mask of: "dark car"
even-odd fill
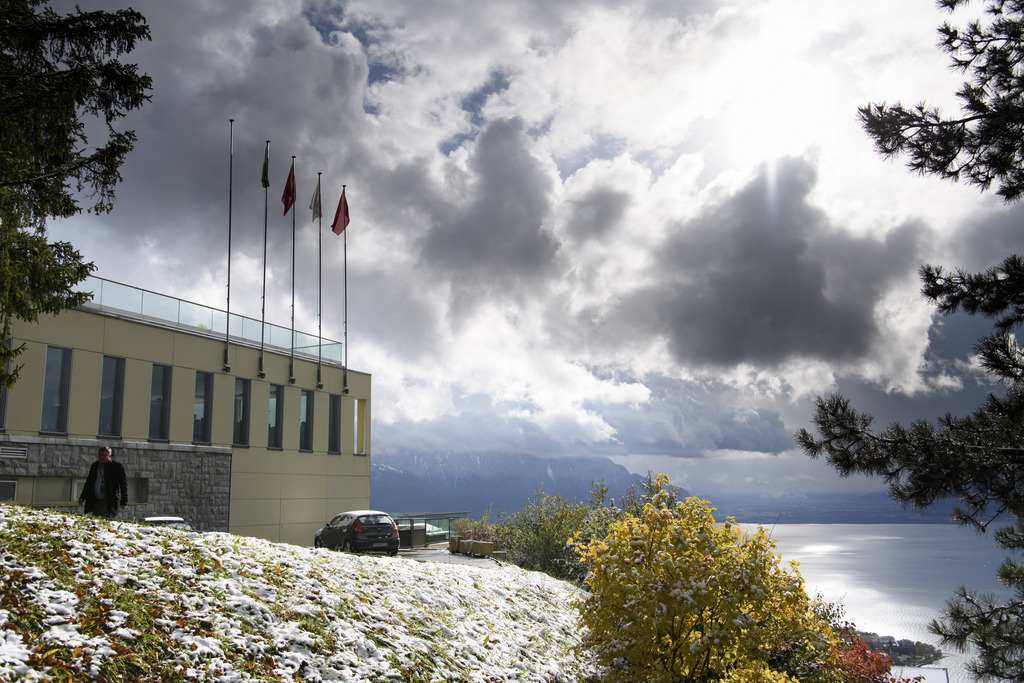
[[[351,552],[371,551],[386,552],[392,556],[397,555],[400,545],[400,539],[397,526],[393,519],[386,513],[374,510],[357,510],[338,514],[317,531],[314,538],[314,547],[336,548]]]

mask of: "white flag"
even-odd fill
[[[315,221],[321,217],[321,203],[320,182],[318,177],[317,185],[310,203],[310,208],[312,211],[312,220]]]

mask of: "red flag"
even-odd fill
[[[334,220],[332,224],[332,230],[335,234],[340,235],[350,223],[349,209],[344,188],[336,211]]]
[[[294,173],[294,158],[290,170],[281,200],[284,205],[284,210],[283,215],[287,215],[288,211],[291,209],[295,202],[296,196],[296,189]]]

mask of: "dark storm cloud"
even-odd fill
[[[802,159],[788,159],[763,172],[737,194],[706,209],[698,218],[686,224],[667,240],[655,266],[660,282],[639,291],[622,303],[621,317],[649,333],[665,335],[678,361],[725,367],[745,363],[770,367],[790,359],[805,357],[837,361],[858,358],[867,352],[878,333],[872,311],[891,285],[916,267],[919,226],[908,225],[892,231],[884,241],[852,236],[831,225],[823,213],[806,201],[815,181],[815,170]]]
[[[792,430],[786,427],[778,413],[767,408],[744,408],[720,403],[704,388],[693,383],[660,376],[647,376],[643,382],[651,391],[650,398],[641,405],[615,404],[588,404],[588,408],[598,412],[615,431],[614,438],[599,442],[566,443],[530,421],[507,415],[499,415],[488,396],[479,394],[459,395],[457,386],[454,400],[459,415],[450,414],[431,421],[429,430],[424,430],[423,425],[404,420],[391,423],[379,438],[378,447],[439,448],[457,451],[471,451],[496,447],[539,455],[554,456],[568,454],[658,456],[705,459],[721,449],[762,453],[780,453],[793,447]]]
[[[959,312],[949,316],[937,316],[934,323],[929,330],[929,360],[937,364],[948,365],[953,361],[967,362],[975,352],[975,346],[980,338],[994,332],[993,321],[980,315],[972,316]]]
[[[999,264],[1009,255],[1024,253],[1024,204],[1017,203],[1011,206],[1002,205],[997,208],[981,213],[963,223],[949,239],[950,249],[946,252],[956,255],[952,258],[948,256],[941,261],[933,264],[942,266],[944,270],[951,271],[961,268],[969,272],[981,272]]]
[[[512,452],[551,456],[565,454],[565,446],[548,431],[529,420],[518,418],[496,410],[487,396],[475,395],[454,398],[460,409],[459,415],[447,414],[431,421],[427,430],[420,421],[401,419],[390,423],[375,443],[375,447],[384,451],[406,448],[417,450],[447,450],[462,452],[506,450]]]
[[[423,240],[422,257],[427,266],[452,282],[458,304],[470,304],[482,297],[514,295],[540,287],[555,257],[558,246],[543,225],[552,204],[553,184],[540,163],[530,152],[530,139],[523,133],[523,124],[518,118],[494,121],[480,135],[469,164],[471,179],[466,185],[464,200],[454,202],[433,218],[435,222]]]
[[[307,208],[319,170],[324,170],[324,211],[330,219],[341,188],[339,161],[361,158],[359,137],[351,132],[363,125],[362,90],[366,80],[366,61],[351,44],[328,44],[297,8],[293,14],[267,12],[266,5],[229,1],[185,7],[181,4],[144,2],[140,8],[152,30],[152,41],[141,44],[127,57],[153,78],[153,100],[127,118],[124,126],[135,130],[139,139],[123,168],[116,208],[99,226],[116,237],[116,247],[131,253],[152,253],[151,245],[170,238],[176,248],[163,250],[171,261],[161,280],[183,288],[224,265],[227,245],[229,161],[233,162],[233,259],[262,257],[265,193],[260,182],[265,140],[271,139],[268,239],[268,276],[287,279],[289,267],[290,219],[282,217],[281,195],[292,156],[296,155],[299,245],[313,228]],[[300,292],[316,292],[301,279],[316,270],[316,254],[299,253]],[[241,307],[242,314],[259,315],[258,294],[235,289],[232,298],[250,295],[250,305]],[[234,118],[233,147],[229,143],[229,118]],[[115,9],[117,2],[95,2],[94,6]]]
[[[359,335],[372,339],[374,344],[403,358],[414,359],[434,353],[436,345],[443,342],[444,337],[438,328],[438,319],[430,301],[432,294],[429,288],[410,288],[408,281],[398,278],[380,278],[365,269],[351,267],[348,282],[352,292],[359,292],[360,296],[352,296],[349,304],[351,320],[356,321]]]
[[[599,408],[603,418],[616,430],[616,443],[597,448],[606,454],[660,455],[688,458],[701,458],[721,449],[765,453],[776,453],[792,448],[792,434],[776,411],[763,408],[747,408],[720,403],[704,386],[667,377],[649,376],[644,378],[644,384],[650,391],[650,397],[642,406],[608,405]]]
[[[874,384],[853,378],[843,378],[838,381],[835,392],[849,398],[854,408],[874,418],[873,428],[883,430],[895,422],[900,422],[907,426],[915,421],[922,420],[934,423],[944,415],[950,414],[956,417],[966,417],[975,411],[985,400],[990,393],[999,396],[1005,395],[1005,388],[990,382],[982,375],[966,376],[961,388],[908,395],[902,392],[879,392]],[[809,417],[813,411],[809,407],[806,412]],[[811,428],[809,418],[805,426]]]
[[[581,242],[591,239],[598,239],[605,235],[620,222],[630,204],[630,197],[627,193],[607,187],[599,187],[590,191],[580,198],[572,202],[572,211],[566,225],[567,234],[577,242]]]

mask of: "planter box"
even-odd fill
[[[415,525],[411,527],[405,526],[399,528],[400,544],[401,548],[410,548],[426,546],[426,532],[422,525]]]
[[[470,539],[459,538],[459,552],[462,553],[468,554],[471,552],[472,542]]]
[[[458,553],[460,540],[459,536],[455,535],[451,535],[449,538],[449,552],[454,553]]]
[[[493,542],[489,541],[476,541],[474,547],[474,554],[484,556],[491,556],[493,553]]]

